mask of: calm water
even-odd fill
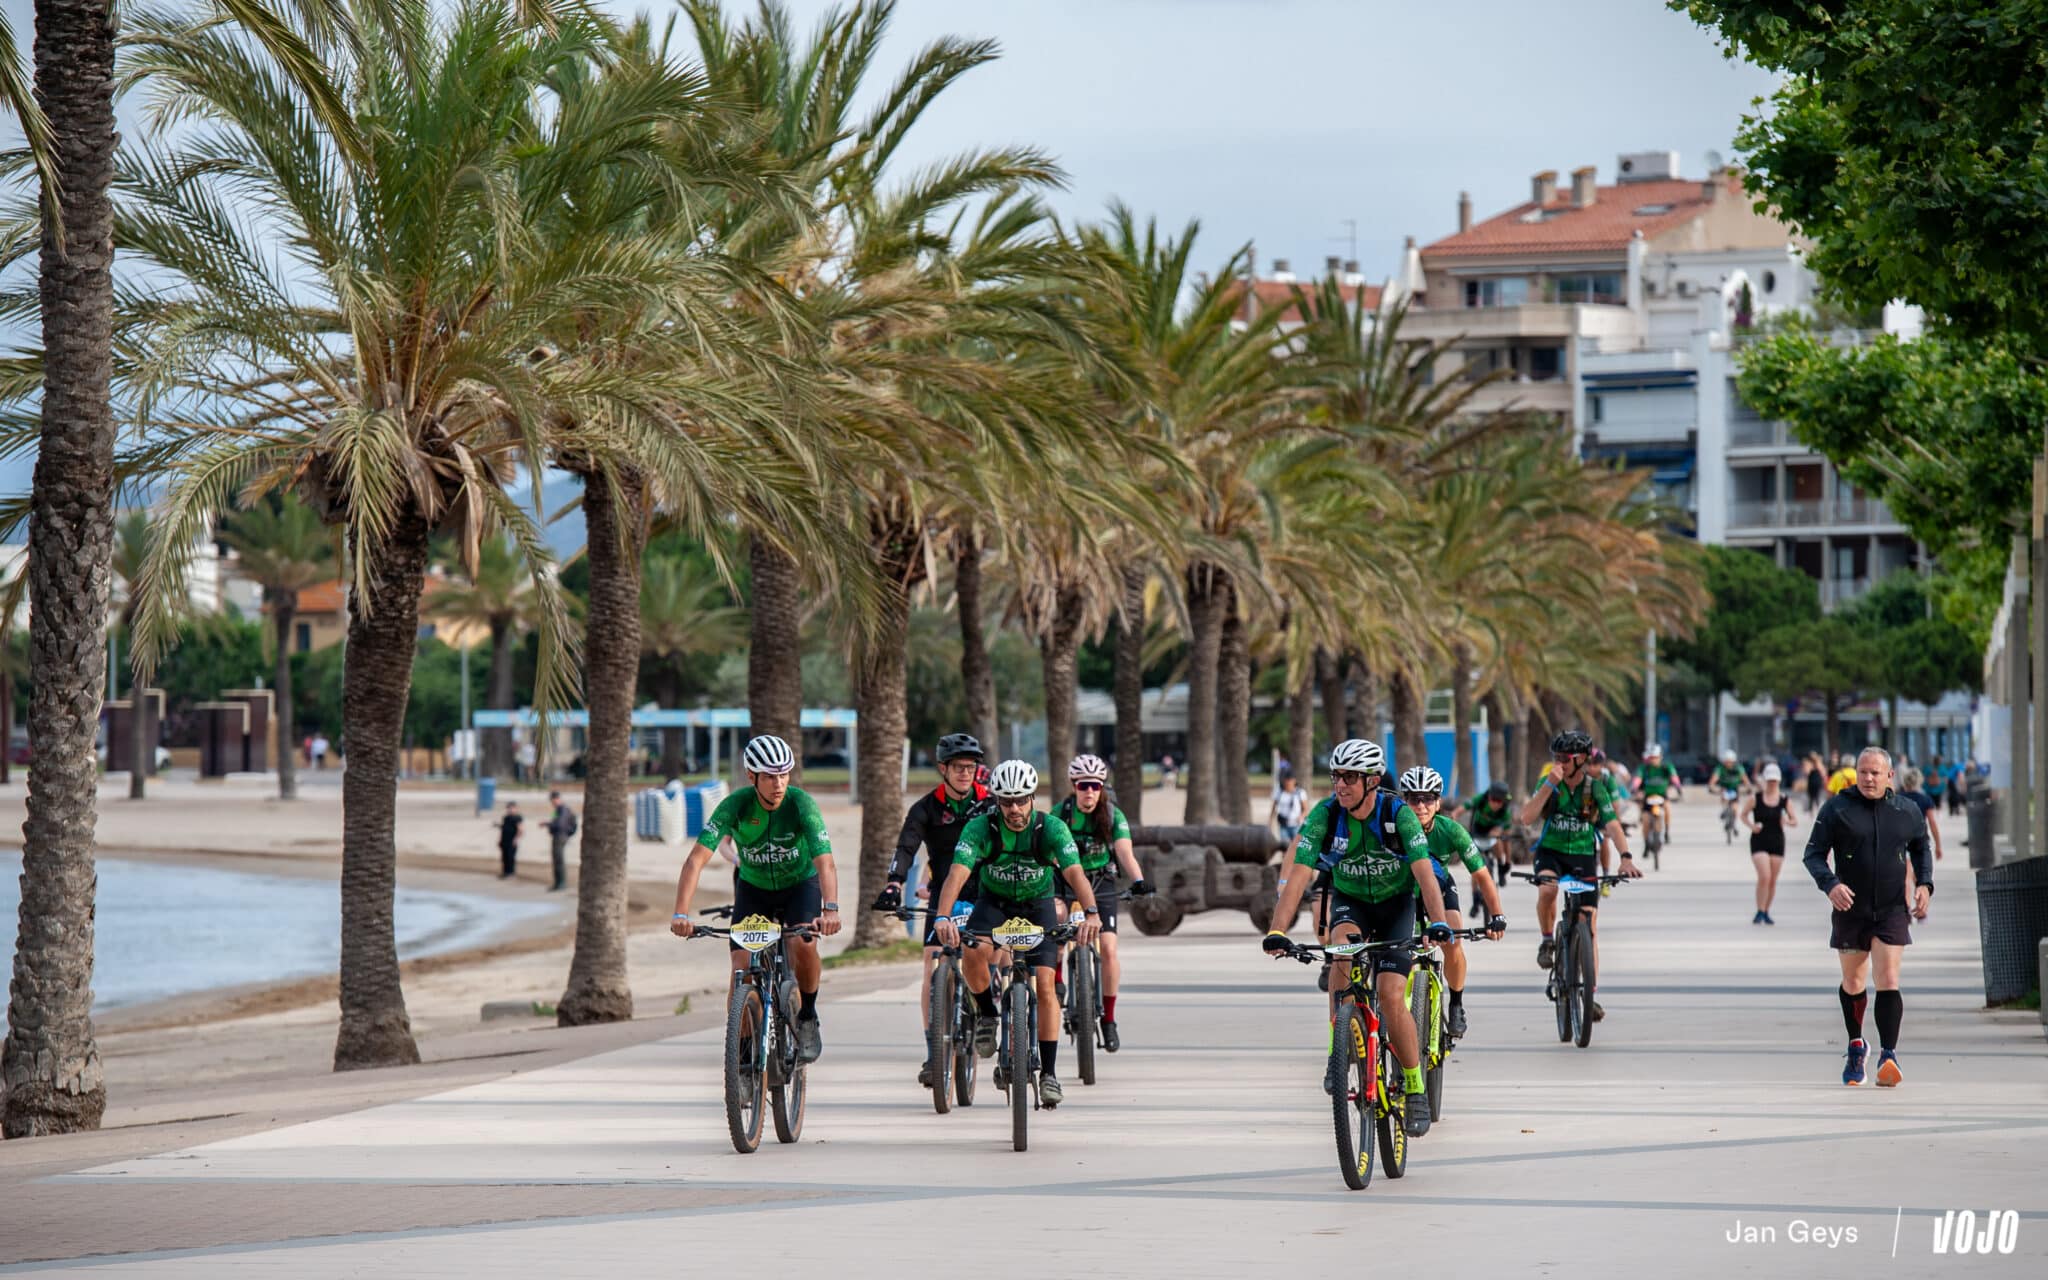
[[[105,859],[98,863],[95,979],[96,1008],[103,1010],[222,986],[313,976],[336,971],[339,955],[339,891],[335,880],[261,875],[192,866]],[[403,959],[475,945],[502,928],[548,914],[552,906],[461,894],[400,889],[395,907],[399,952]],[[0,993],[11,975],[20,895],[21,855],[0,851]],[[0,997],[0,1027],[4,1027],[4,997]]]

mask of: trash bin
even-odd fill
[[[1990,789],[1981,779],[1972,778],[1966,796],[1967,847],[1970,865],[1975,869],[1991,868],[1996,862],[1994,836],[1996,825],[1996,811]]]
[[[477,781],[477,813],[491,812],[495,806],[496,780],[494,776],[480,776]]]
[[[2039,981],[2039,949],[2042,938],[2048,937],[2048,855],[2020,860],[1975,872],[1986,1004],[2006,1003],[2026,995]]]

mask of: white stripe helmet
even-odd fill
[[[1069,779],[1073,781],[1086,780],[1106,781],[1111,773],[1108,764],[1099,756],[1084,753],[1072,759],[1069,766]]]
[[[1427,766],[1411,767],[1399,776],[1399,790],[1404,793],[1427,793],[1441,795],[1444,789],[1443,779],[1437,771]]]
[[[991,793],[998,798],[1012,799],[1035,796],[1040,781],[1035,768],[1026,761],[1013,759],[1000,762],[991,774],[988,785]]]
[[[1385,770],[1385,756],[1381,746],[1366,739],[1354,738],[1339,743],[1331,752],[1330,767],[1332,771],[1354,771],[1369,774],[1379,774]]]
[[[787,775],[795,769],[795,759],[789,744],[780,737],[772,735],[761,735],[751,739],[744,748],[743,761],[745,768],[751,772],[774,775]]]

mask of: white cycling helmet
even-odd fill
[[[746,769],[755,773],[782,775],[790,774],[795,769],[795,759],[789,744],[778,736],[763,735],[752,738],[744,748],[743,762]]]
[[[1651,761],[1660,760],[1664,754],[1664,750],[1661,744],[1652,743],[1645,749],[1644,758]]]
[[[988,785],[991,793],[998,798],[1012,799],[1035,796],[1039,783],[1038,775],[1032,765],[1023,760],[1013,759],[1000,762],[991,774]]]
[[[1332,750],[1329,767],[1333,772],[1341,770],[1373,774],[1384,772],[1385,756],[1380,745],[1364,739],[1354,738],[1341,742]]]
[[[1068,773],[1070,781],[1089,780],[1106,781],[1110,775],[1109,765],[1099,756],[1084,753],[1073,758],[1070,762]]]
[[[1417,766],[1409,769],[1400,775],[1398,786],[1402,793],[1428,793],[1441,795],[1444,789],[1444,781],[1440,774],[1432,768],[1425,766]]]
[[[1721,759],[1722,763],[1732,765],[1736,763],[1737,759],[1737,753],[1732,749],[1726,749],[1721,754]]]

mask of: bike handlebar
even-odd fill
[[[1547,872],[1535,873],[1515,871],[1509,871],[1509,877],[1522,879],[1535,883],[1555,883],[1559,878],[1555,873]],[[1575,876],[1570,878],[1598,884],[1620,884],[1635,878],[1614,874],[1603,874],[1591,877]]]

